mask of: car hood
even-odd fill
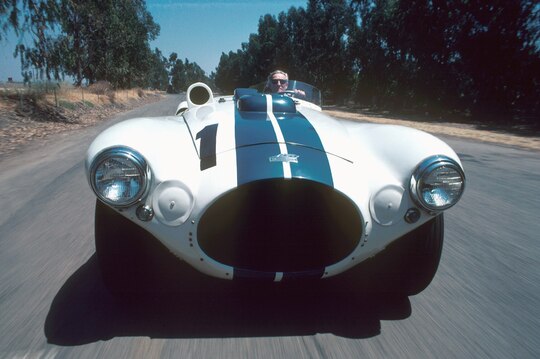
[[[242,96],[238,98],[231,98],[204,110],[203,119],[201,116],[202,108],[195,112],[187,113],[185,118],[201,158],[211,157],[224,152],[233,150],[244,149],[252,146],[274,144],[280,145],[277,155],[289,153],[288,149],[299,147],[308,148],[343,158],[350,161],[349,138],[347,131],[341,123],[319,111],[303,108],[299,102],[295,103],[293,99],[280,95],[272,95],[256,94]]]

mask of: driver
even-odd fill
[[[288,74],[283,71],[279,70],[275,70],[268,75],[266,87],[271,93],[285,93],[287,89],[288,85]],[[305,97],[305,92],[301,90],[294,89],[294,94],[298,96]]]
[[[288,74],[280,70],[277,70],[270,73],[267,80],[266,88],[270,90],[270,92],[275,93],[284,93],[288,86]]]

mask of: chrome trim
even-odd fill
[[[138,152],[126,146],[116,146],[104,149],[95,156],[90,167],[89,176],[89,181],[94,192],[101,201],[111,206],[119,208],[125,208],[139,202],[147,193],[151,176],[151,171],[144,157]],[[142,175],[143,180],[141,184],[141,187],[131,201],[123,203],[115,203],[102,196],[96,187],[95,180],[95,175],[97,170],[103,162],[114,157],[125,158],[134,164],[137,169]]]
[[[431,213],[436,213],[449,208],[456,204],[460,199],[465,189],[465,184],[466,180],[464,172],[460,165],[454,160],[449,157],[442,155],[436,155],[427,158],[420,162],[419,164],[413,172],[410,182],[410,190],[411,196],[415,203],[419,205],[422,208]],[[424,202],[420,194],[420,186],[422,178],[423,178],[431,173],[435,170],[442,167],[448,167],[454,169],[462,179],[462,186],[460,194],[453,203],[440,207],[434,207]]]

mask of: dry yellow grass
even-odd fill
[[[48,93],[45,97],[46,101],[51,104],[57,104],[61,106],[63,100],[72,103],[90,103],[96,106],[105,106],[113,104],[123,104],[135,99],[152,94],[156,94],[156,91],[136,89],[123,90],[107,91],[106,93],[98,94],[92,92],[84,88],[70,88],[66,89],[60,89],[56,94],[56,98],[54,93]]]
[[[16,88],[4,89],[0,88],[0,160],[6,155],[16,153],[24,146],[30,142],[54,134],[71,131],[94,125],[115,114],[150,102],[158,101],[161,97],[162,92],[137,89],[116,91],[105,91],[99,94],[90,91],[86,88],[80,88],[66,87],[32,94],[26,89]]]
[[[509,133],[504,133],[501,131],[495,131],[478,129],[474,125],[468,124],[442,123],[435,123],[411,121],[375,116],[371,116],[359,113],[337,110],[325,110],[326,113],[332,116],[354,121],[388,124],[401,125],[414,128],[436,135],[445,135],[458,137],[481,141],[520,147],[528,149],[540,151],[540,138],[537,136],[522,136]]]
[[[14,100],[18,98],[21,103],[27,98],[31,98],[36,99],[39,103],[60,107],[67,107],[69,110],[69,104],[85,104],[91,106],[107,106],[113,104],[123,104],[128,103],[133,99],[138,100],[139,98],[160,93],[159,91],[145,90],[137,88],[126,90],[111,90],[108,85],[98,84],[87,87],[76,87],[67,84],[55,85],[44,85],[38,84],[31,87],[25,87],[20,84],[4,84],[0,86],[0,109],[11,109],[18,104],[14,101],[4,101],[8,99]]]

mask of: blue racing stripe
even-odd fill
[[[291,163],[292,178],[296,178],[307,179],[326,184],[327,185],[333,187],[333,181],[326,153],[301,145],[293,145],[289,144],[288,147],[289,153],[298,156],[298,163]]]
[[[263,280],[270,281],[274,281],[275,276],[275,272],[267,272],[255,271],[238,268],[234,268],[233,275],[233,280],[250,280],[265,281]]]
[[[250,111],[241,111],[236,106],[235,121],[235,130],[237,153],[237,181],[239,185],[255,180],[269,178],[281,178],[285,177],[283,162],[269,160],[277,157],[286,148],[288,156],[284,156],[279,159],[292,158],[298,161],[290,161],[290,177],[295,178],[304,178],[319,182],[333,187],[333,181],[328,158],[321,141],[315,129],[308,120],[300,113],[275,112],[275,109],[285,108],[282,103],[284,99],[293,101],[281,95],[266,96],[259,94],[242,96],[243,108],[248,108]],[[287,145],[280,150],[275,129],[268,117],[266,99],[271,97],[273,102],[280,102],[274,108],[274,115],[284,140]]]
[[[267,120],[267,116],[266,112],[242,112],[237,109],[236,111],[235,124],[236,147],[242,147],[254,144],[267,143],[276,143],[277,139],[271,123]]]
[[[324,150],[321,140],[315,129],[306,117],[298,112],[294,115],[284,114],[278,117],[278,121],[284,137],[289,145],[289,152],[300,156],[298,165],[292,164],[292,174],[293,178],[306,178],[326,184],[333,187],[333,180],[327,154]],[[307,150],[306,147],[316,150]]]
[[[270,163],[268,158],[280,152],[276,136],[271,123],[267,119],[266,106],[263,111],[252,112],[240,111],[236,106],[235,117],[235,138],[237,150],[236,156],[237,168],[237,186],[262,178],[283,178],[283,169],[280,163]]]
[[[244,146],[246,147],[237,148],[236,152],[237,164],[237,182],[238,186],[243,184],[262,179],[283,178],[284,174],[283,167],[281,162],[270,162],[269,158],[279,153],[279,148],[277,144],[260,144],[262,145]]]

